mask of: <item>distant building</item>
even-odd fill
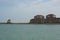
[[[31,18],[30,23],[36,23],[37,24],[44,23],[45,20],[43,15],[37,15],[33,17],[35,18],[33,19],[32,20]]]
[[[44,23],[44,16],[42,15],[36,15],[35,17],[34,15],[35,22],[38,23]]]
[[[56,23],[56,15],[52,14],[48,14],[46,17],[46,22],[49,23]]]
[[[9,20],[8,18],[7,23],[10,24],[11,22],[10,18]]]
[[[60,23],[60,18],[56,18],[56,15],[52,14],[48,14],[47,16],[46,14],[46,20],[43,15],[38,15],[34,16],[34,18],[30,20],[30,23],[36,24],[40,24],[49,23]]]
[[[31,19],[30,22],[31,23],[35,23],[35,19]]]
[[[60,23],[60,18],[56,18],[56,23]]]

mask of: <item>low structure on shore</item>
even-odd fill
[[[11,24],[11,20],[9,18],[7,21],[7,24]]]
[[[60,23],[60,18],[56,18],[56,23]]]

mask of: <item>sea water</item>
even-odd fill
[[[0,40],[60,40],[60,25],[55,25],[41,24],[0,24]]]

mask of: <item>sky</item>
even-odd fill
[[[29,22],[31,18],[32,19],[35,15],[44,15],[45,16],[49,14],[54,14],[58,17],[60,17],[60,0],[0,0],[0,22],[5,22],[9,19],[11,19],[12,22]]]

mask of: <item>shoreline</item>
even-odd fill
[[[0,23],[1,24],[35,24],[33,23]],[[50,25],[48,24],[52,25],[56,24],[60,24],[60,23],[45,23],[43,24]],[[39,23],[39,25],[40,25],[40,24]]]

